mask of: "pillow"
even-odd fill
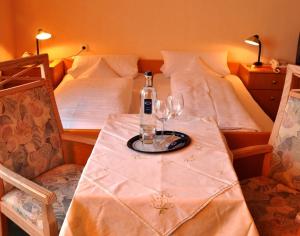
[[[78,77],[85,72],[95,65],[99,60],[100,62],[101,56],[99,55],[89,55],[87,56],[75,56],[72,66],[67,72],[75,78],[77,78]]]
[[[162,67],[160,69],[163,73],[165,75],[169,77],[170,76],[174,73],[178,71],[183,71],[189,69],[190,66],[194,65],[194,62],[197,60],[198,56],[196,53],[190,52],[170,51],[161,51],[161,53],[163,57],[164,63]]]
[[[217,73],[221,76],[225,76],[231,73],[228,67],[227,60],[227,51],[217,51],[215,52],[200,52],[199,55],[200,59],[203,61],[206,66]]]
[[[137,75],[138,71],[137,63],[138,61],[138,57],[133,55],[89,55],[87,56],[76,56],[72,65],[72,69],[71,67],[68,71],[69,75],[70,74],[75,78],[80,76],[81,74],[85,72],[98,62],[102,58],[104,58],[108,65],[118,74],[123,77],[134,77]]]
[[[103,57],[109,66],[122,77],[134,77],[137,75],[138,71],[137,63],[138,61],[138,57],[133,55],[104,55]]]
[[[103,58],[98,61],[98,62],[85,72],[80,75],[80,78],[84,78],[99,79],[104,79],[119,78],[120,76],[108,65],[106,61]]]
[[[220,74],[211,69],[206,63],[205,64],[201,58],[198,58],[191,66],[188,71],[191,72],[195,73],[196,71],[203,75],[203,74],[208,75],[219,77],[220,77]]]
[[[166,76],[170,76],[172,73],[180,71],[190,70],[191,66],[195,65],[196,61],[198,64],[198,58],[200,58],[207,68],[216,73],[220,76],[224,76],[230,74],[230,72],[227,63],[227,51],[205,52],[198,53],[194,52],[190,52],[170,51],[161,51],[164,60],[164,64],[161,68],[161,70]]]

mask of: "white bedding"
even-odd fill
[[[268,132],[272,130],[273,122],[260,107],[255,101],[241,81],[239,77],[231,74],[232,75],[227,75],[224,79],[228,81],[232,86],[239,100],[243,106],[260,129],[262,131]],[[170,82],[170,78],[165,76],[161,73],[154,75],[154,85],[157,91],[158,96],[160,99],[164,99],[171,93]],[[132,101],[130,109],[130,113],[139,113],[139,93],[145,82],[143,76],[139,75],[134,81],[133,88]]]
[[[62,82],[55,91],[55,96],[60,116],[64,129],[100,129],[102,128],[108,114],[119,113],[128,113],[130,105],[132,92],[132,78],[113,78],[107,79],[85,78],[78,78],[74,79],[71,75],[66,75]]]
[[[260,129],[240,102],[231,85],[228,81],[221,77],[217,76],[212,73],[205,73],[201,70],[195,70],[188,71],[183,71],[172,74],[171,79],[171,90],[173,94],[182,93],[185,101],[184,114],[199,117],[209,116],[214,118],[217,122],[221,130],[236,130],[240,129],[254,131],[260,131]]]
[[[72,84],[67,86],[68,82],[73,80],[72,76],[66,75],[62,82],[55,90],[55,95],[64,129],[101,129],[106,116],[110,113],[128,113],[128,105],[129,107],[129,113],[139,113],[140,105],[140,91],[145,83],[144,75],[140,74],[135,78],[128,83],[130,84],[125,83],[125,88],[121,86],[121,92],[116,92],[115,87],[111,88],[114,94],[110,94],[108,89],[101,88],[94,94],[89,93],[88,86],[83,89],[79,86],[73,91]],[[230,82],[238,98],[249,114],[262,131],[272,131],[273,122],[264,112],[254,100],[239,78],[234,75],[227,75],[224,79]],[[157,91],[158,98],[164,99],[171,94],[170,79],[162,74],[160,73],[154,75],[154,85]],[[98,107],[102,107],[98,109],[91,107],[93,103]],[[132,94],[130,93],[131,89],[130,83],[133,83]],[[82,101],[86,101],[90,99],[89,103]],[[70,103],[72,107],[67,108]],[[104,95],[105,100],[103,98],[100,94]],[[90,85],[95,88],[95,84]],[[93,89],[94,93],[97,89]],[[117,99],[113,98],[115,95]]]

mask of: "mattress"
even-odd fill
[[[254,121],[259,127],[261,131],[269,132],[272,130],[273,122],[260,107],[254,100],[251,95],[238,77],[234,75],[228,75],[224,78],[230,82],[238,98],[251,117]],[[160,99],[164,99],[171,93],[170,84],[170,78],[165,77],[163,74],[159,73],[154,75],[154,87],[156,88],[158,97]],[[140,99],[139,94],[145,82],[144,78],[141,75],[134,79],[133,85],[133,89],[132,100],[130,108],[130,113],[139,113]]]

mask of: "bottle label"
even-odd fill
[[[152,99],[144,99],[144,113],[147,114],[152,114]]]

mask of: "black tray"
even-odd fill
[[[164,143],[165,142],[159,142],[160,138],[156,137],[156,144],[143,144],[140,138],[140,135],[137,135],[128,140],[127,145],[129,148],[135,151],[143,153],[155,154],[166,153],[176,151],[181,149],[189,145],[191,141],[190,137],[187,135],[183,133],[175,131],[164,131],[165,140],[168,136],[169,139],[173,138],[177,138],[177,140]],[[156,136],[161,136],[161,131],[156,131]]]

